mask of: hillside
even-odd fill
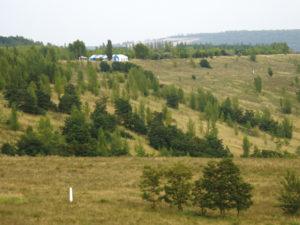
[[[176,35],[164,38],[159,39],[156,41],[168,41],[176,43],[184,42],[185,43],[195,43],[220,45],[221,44],[249,44],[253,45],[260,44],[270,44],[276,42],[286,42],[290,48],[296,51],[300,51],[300,32],[299,28],[294,30],[273,30],[251,31],[229,31],[217,33],[200,33],[196,34]]]
[[[300,145],[300,128],[299,111],[300,107],[295,94],[299,87],[295,80],[299,75],[296,70],[300,59],[300,55],[275,55],[271,56],[257,56],[257,62],[251,62],[248,57],[216,57],[209,60],[213,68],[209,69],[199,68],[197,59],[192,62],[188,59],[160,60],[134,60],[133,62],[148,70],[153,71],[159,78],[160,84],[173,84],[182,88],[185,93],[186,104],[180,104],[179,109],[167,108],[171,112],[172,124],[176,124],[183,132],[187,130],[188,121],[192,120],[195,126],[196,135],[202,138],[205,134],[206,121],[203,113],[191,109],[188,105],[190,93],[200,87],[211,92],[221,101],[228,97],[239,99],[239,103],[243,108],[257,111],[262,111],[266,108],[270,109],[271,114],[275,119],[281,121],[285,116],[292,120],[294,126],[292,139],[285,140],[271,136],[267,133],[256,129],[251,130],[249,137],[251,143],[261,149],[276,150],[280,151],[287,150],[293,154]],[[0,129],[0,145],[8,141],[15,143],[29,125],[36,126],[37,121],[44,116],[31,115],[26,113],[19,113],[19,118],[21,125],[20,131],[11,131],[5,123],[10,113],[10,109],[7,102],[1,94],[2,123]],[[242,143],[243,137],[248,134],[242,126],[232,127],[225,122],[217,121],[218,135],[229,148],[234,155],[239,156],[242,154]],[[146,97],[141,96],[137,99],[131,99],[131,103],[136,112],[142,101],[153,112],[162,110],[165,104],[165,100],[151,95]],[[149,140],[144,136],[126,129],[130,133],[136,138],[129,140],[131,154],[135,155],[134,146],[141,141],[145,149],[152,154],[158,154],[158,152],[149,146]],[[46,113],[55,129],[61,129],[67,116],[58,112],[50,112]],[[88,104],[92,111],[96,102],[99,97],[94,95],[90,91],[85,91],[81,98],[83,104]],[[284,97],[290,99],[292,106],[292,114],[283,114],[280,109],[280,99]],[[261,94],[256,93],[253,84],[253,68],[256,75],[260,75],[263,82],[263,90]],[[113,96],[115,92],[102,85],[100,88],[100,95]],[[58,104],[57,94],[56,94],[52,85],[52,99],[54,103]],[[111,100],[108,103],[108,111],[114,113],[114,106]],[[270,66],[274,72],[273,78],[267,75],[267,71]],[[103,74],[99,73],[99,82],[103,84]],[[85,73],[86,84],[90,81]],[[81,67],[85,68],[85,64],[81,64]],[[93,65],[98,67],[98,62]],[[192,79],[193,74],[196,79]],[[119,74],[117,76],[123,76]]]

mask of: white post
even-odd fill
[[[69,200],[72,204],[73,200],[73,190],[71,186],[69,189]]]

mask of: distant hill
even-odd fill
[[[11,36],[7,37],[3,36],[0,36],[0,46],[10,46],[27,45],[31,45],[35,44],[39,45],[43,43],[40,42],[36,42],[30,39],[25,38],[21,36]]]
[[[286,42],[290,48],[296,51],[300,51],[300,29],[296,29],[294,30],[273,30],[251,31],[229,31],[217,33],[201,33],[195,34],[179,35],[167,37],[156,40],[157,41],[169,41],[174,43],[178,43],[183,42],[188,43],[217,44],[215,45],[224,44],[249,44],[253,45],[258,44],[270,44],[276,42]]]

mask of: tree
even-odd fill
[[[183,210],[183,206],[187,203],[190,197],[192,185],[191,183],[192,173],[190,169],[184,165],[182,164],[175,164],[175,165],[168,169],[165,174],[166,179],[166,183],[164,187],[165,194],[164,199],[165,201],[171,205],[173,205],[177,206],[178,210],[182,211]]]
[[[250,150],[251,146],[251,144],[247,136],[246,135],[243,139],[243,153],[242,157],[249,157]]]
[[[161,193],[163,189],[161,185],[162,171],[161,172],[159,168],[154,168],[149,166],[145,166],[143,170],[143,174],[142,174],[140,183],[140,187],[142,194],[142,198],[146,201],[150,202],[152,208],[156,208],[157,203],[161,201],[162,198]]]
[[[16,109],[13,105],[11,112],[8,122],[8,124],[10,128],[10,129],[15,131],[19,129],[20,127],[20,125],[18,121],[18,114]]]
[[[75,85],[69,84],[65,87],[64,95],[60,98],[59,106],[58,107],[61,112],[70,113],[71,113],[72,106],[73,107],[75,107],[79,109],[81,106],[80,98],[76,91]]]
[[[107,131],[111,132],[114,131],[117,125],[117,120],[115,116],[114,115],[110,115],[106,110],[107,99],[106,98],[102,98],[96,102],[95,110],[94,111],[91,115],[92,124],[91,129],[93,136],[96,136],[98,133],[99,129],[102,129],[103,131]]]
[[[269,67],[268,70],[268,74],[271,78],[273,75],[273,71],[271,67]]]
[[[200,62],[200,67],[204,68],[208,68],[208,69],[212,68],[210,64],[207,59],[202,59]]]
[[[96,145],[96,140],[91,137],[90,130],[90,125],[87,123],[86,118],[83,112],[81,112],[78,108],[74,107],[73,107],[71,111],[71,115],[67,118],[66,118],[62,134],[64,135],[70,151],[72,155],[73,154],[77,156],[96,156],[97,154],[96,148],[97,144]]]
[[[294,172],[288,171],[281,182],[281,189],[278,196],[279,206],[283,211],[284,212],[288,214],[296,214],[300,209],[300,179]]]
[[[149,52],[150,54],[149,48],[145,45],[141,43],[139,43],[134,46],[134,50],[136,58],[141,59],[145,59],[149,57]]]
[[[86,54],[86,48],[84,42],[79,40],[78,40],[74,41],[75,42],[69,44],[68,47],[69,50],[72,56],[72,57],[77,59],[81,56],[87,55]]]
[[[109,61],[112,59],[113,49],[112,43],[111,40],[108,40],[106,47],[105,52]]]
[[[240,176],[240,171],[238,167],[233,163],[232,159],[224,159],[219,162],[209,162],[207,166],[203,170],[203,178],[200,178],[200,182],[202,182],[201,188],[203,188],[204,192],[202,199],[203,203],[207,208],[212,209],[219,209],[221,215],[224,216],[225,215],[225,211],[234,208],[239,212],[240,210],[244,210],[250,207],[252,203],[251,199],[252,197],[251,193],[252,187],[248,184],[244,182]]]
[[[262,89],[262,80],[260,76],[258,76],[254,78],[254,84],[255,88],[258,93],[261,93]]]
[[[200,179],[195,181],[194,186],[192,192],[192,199],[193,205],[199,207],[201,210],[201,214],[204,215],[205,215],[206,211],[206,208],[208,205],[205,198],[205,192],[202,180]]]

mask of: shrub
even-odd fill
[[[254,78],[254,82],[255,90],[259,93],[261,93],[262,89],[262,80],[260,76],[258,76]]]
[[[268,70],[268,74],[271,78],[273,75],[273,71],[271,67],[269,67]]]
[[[109,64],[105,61],[101,61],[100,64],[100,71],[103,72],[109,72],[111,69]]]
[[[200,67],[205,68],[210,68],[208,69],[212,68],[210,64],[207,59],[202,59],[200,62]]]
[[[285,114],[291,114],[292,112],[292,105],[291,101],[287,98],[286,97],[282,99],[280,99],[280,102],[281,112]]]
[[[12,156],[16,155],[16,148],[12,145],[8,143],[6,143],[2,145],[1,149],[1,153],[7,155]]]
[[[162,173],[158,168],[154,168],[149,166],[145,166],[143,170],[143,174],[142,174],[140,183],[140,187],[142,194],[142,198],[146,201],[150,202],[152,208],[155,208],[158,202],[160,202],[162,198],[161,193],[162,192],[161,179],[163,174]]]
[[[300,209],[300,179],[294,172],[288,171],[281,182],[281,189],[279,193],[278,202],[279,200],[279,206],[283,211],[284,212],[288,214],[296,214]]]
[[[256,62],[256,54],[252,53],[250,56],[250,61],[255,62]]]

